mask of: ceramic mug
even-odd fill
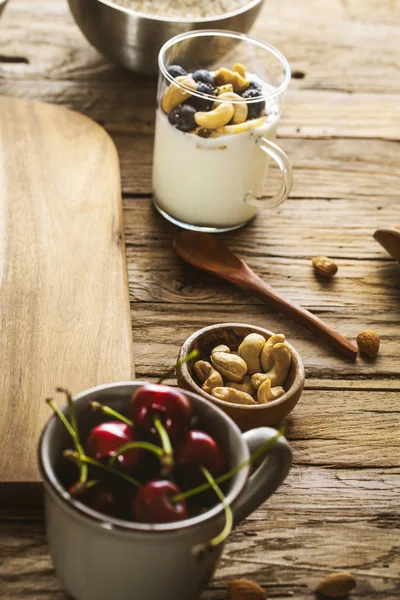
[[[71,447],[71,441],[63,425],[54,415],[44,428],[39,444],[39,467],[44,481],[46,524],[51,556],[60,581],[75,600],[194,600],[202,591],[212,577],[223,546],[208,554],[200,561],[194,559],[191,550],[195,545],[206,543],[222,530],[225,520],[223,508],[218,504],[207,512],[180,522],[154,525],[130,522],[106,516],[90,508],[70,496],[60,482],[58,475],[63,460],[61,451]],[[286,440],[281,436],[270,449],[268,455],[251,476],[247,466],[230,480],[227,498],[232,507],[236,524],[244,519],[270,496],[284,480],[291,466],[291,450]],[[234,422],[219,409],[206,400],[192,393],[183,391],[192,404],[192,411],[210,434],[214,436],[230,460],[230,467],[240,464],[264,443],[276,435],[275,429],[261,428],[242,434]],[[125,412],[133,393],[144,383],[131,382],[105,385],[82,392],[74,398],[78,422],[81,426],[81,434],[86,436],[94,419],[88,407],[89,402],[96,401],[110,405],[118,411]]]

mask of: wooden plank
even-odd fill
[[[193,304],[141,303],[135,304],[135,322],[133,332],[134,341],[137,352],[136,368],[138,377],[143,378],[148,375],[159,376],[173,363],[180,347],[187,337],[199,328],[219,322],[240,322],[258,325],[276,332],[283,332],[300,353],[306,367],[306,381],[313,379],[333,381],[337,379],[341,387],[359,387],[362,381],[373,379],[377,382],[391,380],[393,384],[393,389],[398,389],[399,375],[399,347],[398,342],[399,316],[388,319],[384,313],[371,314],[370,309],[362,313],[336,315],[332,313],[318,311],[318,315],[353,341],[359,330],[367,326],[376,330],[382,334],[381,351],[375,360],[360,357],[354,363],[339,356],[309,333],[294,324],[282,321],[280,316],[265,309],[264,305],[252,306],[227,304],[219,308],[214,304]]]
[[[133,375],[133,357],[122,222],[118,161],[114,145],[103,130],[85,117],[60,108],[2,97],[0,103],[0,212],[1,218],[0,278],[1,336],[0,362],[2,366],[0,420],[0,450],[1,460],[0,482],[33,482],[39,479],[36,463],[36,446],[43,424],[49,417],[49,410],[44,401],[61,384],[75,392],[109,381],[130,379]]]
[[[400,556],[398,549],[399,524],[398,520],[400,469],[374,468],[353,469],[295,466],[284,485],[257,513],[253,515],[231,535],[215,578],[201,600],[225,600],[227,583],[237,576],[250,577],[266,587],[272,597],[281,599],[293,597],[302,600],[309,600],[318,581],[329,572],[346,569],[352,571],[357,580],[356,598],[394,600],[397,596],[400,573]],[[8,511],[3,516],[0,512],[0,546],[4,559],[0,565],[0,581],[3,585],[4,598],[29,596],[39,600],[49,597],[65,600],[48,558],[41,512],[21,513]]]
[[[352,206],[360,215],[360,219],[366,220],[371,214],[370,203],[383,197],[388,208],[395,212],[395,204],[390,201],[399,198],[400,171],[398,157],[398,143],[393,141],[346,139],[306,139],[284,138],[282,125],[278,142],[289,156],[294,169],[294,183],[290,198],[320,198],[358,200],[363,202],[343,204],[343,209],[349,210]],[[122,166],[122,185],[124,194],[151,193],[152,189],[151,178],[152,172],[153,135],[138,131],[130,133],[117,132],[112,135],[117,146]],[[269,172],[266,193],[275,191],[279,187],[280,176],[277,169],[271,168]],[[273,217],[277,211],[268,211]],[[400,127],[397,136],[400,138]],[[277,214],[281,215],[281,208]]]
[[[310,138],[335,138],[339,137],[365,139],[379,138],[397,141],[399,137],[400,107],[399,94],[386,95],[369,93],[353,95],[341,92],[306,90],[289,90],[284,112],[278,131],[281,137]],[[153,133],[156,90],[155,81],[141,81],[139,85],[133,78],[125,82],[101,81],[92,81],[83,85],[78,81],[60,81],[44,80],[38,85],[38,80],[3,80],[0,85],[0,93],[56,103],[82,112],[103,125],[110,133],[125,132]]]
[[[295,73],[302,79],[295,79],[292,86],[296,89],[326,89],[356,92],[400,93],[400,83],[396,67],[399,30],[399,12],[394,0],[379,3],[375,0],[373,10],[371,0],[366,8],[361,1],[339,2],[335,0],[321,0],[310,8],[308,3],[282,3],[277,0],[269,0],[252,32],[256,36],[275,45],[288,56]],[[17,56],[25,58],[25,62],[6,68],[4,72],[13,78],[35,79],[44,77],[48,79],[87,79],[121,80],[126,79],[125,73],[114,68],[90,47],[74,23],[64,2],[52,0],[13,0],[6,13],[2,26],[2,39],[0,43],[0,53],[4,56]],[[373,39],[373,53],[365,50]]]
[[[284,258],[273,254],[273,247],[272,252],[258,257],[248,256],[243,252],[239,253],[260,276],[289,297],[314,310],[343,314],[349,310],[365,307],[367,299],[365,294],[370,294],[369,299],[395,314],[400,294],[399,283],[396,279],[399,267],[384,255],[381,260],[359,260],[352,258],[335,258],[335,252],[321,253],[331,255],[336,261],[340,270],[336,279],[328,284],[315,276],[311,263],[311,257]],[[151,302],[202,302],[207,303],[211,300],[221,304],[258,305],[259,301],[213,277],[198,276],[195,269],[181,265],[174,257],[164,256],[170,248],[166,245],[165,249],[160,249],[154,252],[128,248],[128,255],[132,265],[129,269],[131,282],[131,300]],[[151,268],[151,272],[143,270]]]

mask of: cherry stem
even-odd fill
[[[69,460],[75,463],[81,461],[88,465],[95,466],[110,473],[115,475],[136,486],[140,487],[142,484],[133,478],[126,474],[108,465],[105,465],[102,463],[85,455],[79,457],[79,453],[72,450],[65,450],[62,455]]]
[[[167,371],[157,380],[156,384],[161,384],[164,380],[169,378],[170,377],[175,374],[175,370],[180,366],[188,361],[192,360],[198,356],[198,351],[196,350],[192,350],[187,356],[180,360],[172,367]]]
[[[120,413],[116,411],[110,407],[95,401],[90,402],[90,406],[94,412],[99,411],[108,416],[115,418],[120,421],[123,422],[129,426],[133,427],[133,422],[129,419]]]
[[[72,427],[75,432],[74,440],[74,444],[78,452],[80,457],[84,455],[84,451],[82,446],[80,442],[78,425],[76,417],[75,408],[71,393],[66,389],[61,387],[57,387],[56,391],[65,395],[67,399],[68,408],[69,412],[70,420]],[[79,464],[80,472],[80,476],[79,480],[83,485],[87,480],[88,470],[86,466],[81,460]]]
[[[233,516],[231,508],[227,501],[225,496],[213,477],[209,471],[202,465],[201,468],[203,474],[215,492],[224,507],[226,519],[225,525],[223,529],[219,535],[212,539],[209,543],[209,547],[215,547],[224,542],[231,532],[233,525]]]
[[[76,431],[60,409],[54,402],[52,398],[47,398],[46,401],[53,411],[64,425],[72,439],[73,439],[74,445],[80,457],[84,454],[82,446],[80,444]],[[87,466],[80,462],[80,475],[79,482],[82,484],[86,482],[87,476]]]
[[[157,431],[161,440],[163,451],[163,458],[161,459],[162,467],[162,475],[170,475],[174,467],[173,449],[171,443],[169,436],[159,416],[155,415],[153,421]]]
[[[248,459],[214,480],[218,484],[223,483],[237,474],[244,468],[248,466],[254,462],[272,447],[279,438],[284,434],[285,426],[278,431],[276,436],[275,436],[264,444]],[[181,501],[210,489],[211,485],[212,484],[206,483],[175,496],[170,500],[174,503]]]
[[[155,416],[154,419],[154,424],[160,437],[162,444],[163,449],[165,454],[171,455],[173,452],[172,446],[167,432],[160,419],[159,416]]]
[[[100,483],[102,481],[98,480],[89,480],[91,481],[84,482],[80,482],[80,481],[72,485],[68,490],[71,495],[81,495],[85,493],[90,489],[94,487]]]
[[[112,467],[115,463],[120,455],[129,450],[134,449],[142,449],[147,450],[151,452],[159,457],[164,457],[164,451],[160,448],[154,444],[147,442],[130,442],[120,447],[113,455],[108,462],[108,465]]]

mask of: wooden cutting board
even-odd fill
[[[95,385],[134,378],[132,338],[124,245],[118,156],[112,140],[100,126],[84,116],[60,107],[0,96],[0,452],[0,482],[36,482],[40,479],[36,464],[36,447],[41,430],[51,412],[44,399],[54,394],[55,386],[65,386],[74,393]]]

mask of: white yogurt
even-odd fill
[[[234,134],[222,134],[212,138],[202,138],[195,134],[182,132],[171,125],[162,109],[157,109],[153,173],[153,190],[156,204],[163,211],[178,221],[185,224],[204,227],[228,228],[243,224],[254,216],[256,209],[245,202],[245,196],[251,193],[258,197],[262,195],[268,162],[268,155],[257,146],[256,140],[260,135],[274,142],[279,115],[277,110],[272,111],[267,108],[268,115],[263,125],[250,131]]]

